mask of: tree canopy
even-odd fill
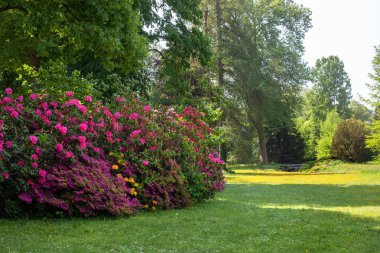
[[[323,57],[317,60],[313,69],[312,70],[312,78],[313,88],[317,94],[315,103],[320,107],[324,108],[325,117],[327,113],[331,110],[336,109],[341,117],[349,117],[350,113],[349,108],[349,104],[352,97],[351,92],[351,85],[350,80],[348,75],[344,69],[344,63],[336,56],[331,56],[327,57]]]
[[[147,52],[146,47],[147,43],[146,39],[140,32],[142,25],[138,11],[134,6],[134,0],[110,1],[103,2],[95,1],[47,0],[29,0],[20,0],[18,1],[0,1],[0,70],[11,70],[25,64],[38,68],[49,59],[59,60],[68,64],[74,64],[85,54],[97,59],[104,68],[111,70],[118,69],[125,73],[138,70],[142,66],[143,60]]]
[[[302,60],[303,50],[302,41],[307,30],[311,27],[309,10],[290,1],[277,1],[269,0],[249,1],[245,0],[237,2],[227,1],[223,7],[223,25],[222,43],[225,66],[225,86],[227,98],[236,97],[241,100],[249,122],[258,135],[260,146],[260,155],[263,162],[268,162],[266,151],[266,126],[276,124],[281,125],[289,119],[296,104],[297,98],[302,86],[307,78],[307,68]]]

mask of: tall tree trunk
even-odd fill
[[[204,15],[204,21],[205,29],[205,33],[208,37],[209,33],[209,20],[208,22],[209,16],[209,8],[207,3],[206,5]]]
[[[268,163],[267,146],[267,140],[264,128],[261,124],[257,124],[256,122],[255,126],[258,136],[259,142],[260,156],[260,160],[263,164],[267,164]]]
[[[227,161],[228,151],[226,145],[226,144],[224,141],[222,144],[221,142],[220,149],[220,157],[221,157],[223,161]]]
[[[221,16],[221,11],[220,0],[216,0],[215,5],[216,12],[217,38],[217,54],[218,60],[217,58],[218,72],[218,83],[220,86],[223,85],[224,81],[223,74],[223,65],[221,53],[222,43],[222,34],[221,27],[222,23]]]
[[[40,68],[41,64],[41,60],[37,54],[37,52],[33,49],[32,48],[29,52],[29,61],[31,65],[31,66],[35,68],[35,70],[38,70]]]

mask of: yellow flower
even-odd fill
[[[149,208],[149,206],[150,205],[146,204],[145,203],[144,208]]]
[[[121,174],[117,174],[118,179],[119,178],[123,178]]]
[[[131,190],[131,195],[136,196],[137,196],[137,193],[135,189],[133,187]]]
[[[158,203],[158,202],[154,200],[151,202],[155,205],[159,204]]]
[[[121,165],[123,165],[123,161],[121,160],[116,161]]]
[[[156,207],[154,205],[152,208],[152,211],[155,211],[156,209]]]
[[[123,154],[121,154],[121,157],[124,158],[126,156]]]
[[[138,187],[139,185],[140,184],[136,183],[135,182],[134,187]]]
[[[110,152],[109,155],[112,156],[115,154],[112,152]]]
[[[134,178],[130,178],[129,182],[134,183],[134,181],[135,183]]]
[[[112,169],[114,170],[118,170],[119,166],[118,168],[118,165],[114,164],[113,166],[112,164]]]
[[[125,182],[129,182],[129,178],[127,177],[124,178]]]

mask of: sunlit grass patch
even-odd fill
[[[269,173],[266,175],[228,175],[226,179],[228,183],[245,183],[268,184],[326,184],[349,185],[361,184],[372,185],[380,185],[380,178],[373,178],[369,176],[358,174],[318,174],[314,175],[306,174],[291,175],[274,173],[274,174]]]
[[[359,217],[368,218],[380,218],[380,206],[342,206],[326,207],[320,206],[300,205],[259,205],[260,208],[280,209],[303,210],[318,210],[335,212],[339,212]]]
[[[330,169],[318,173],[302,172],[284,172],[273,169],[260,169],[256,167],[245,167],[245,169],[235,169],[235,174],[227,174],[226,177],[228,183],[245,183],[268,184],[325,184],[348,185],[359,185],[363,184],[368,185],[380,185],[380,164],[339,164]]]

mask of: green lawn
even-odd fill
[[[155,252],[356,252],[380,252],[380,165],[372,164],[361,165],[339,164],[332,168],[319,173],[285,173],[277,171],[273,166],[265,167],[243,166],[234,168],[237,173],[227,175],[228,184],[224,192],[217,194],[215,200],[199,204],[187,209],[140,214],[131,218],[32,220],[0,220],[0,252]]]

